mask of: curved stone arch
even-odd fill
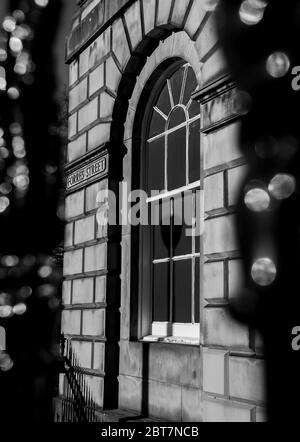
[[[166,57],[171,57],[175,49],[179,55],[193,66],[199,84],[202,84],[202,66],[212,54],[218,50],[218,44],[214,27],[214,18],[212,12],[211,0],[136,0],[125,12],[123,16],[117,19],[112,26],[112,49],[113,55],[110,62],[118,73],[113,89],[117,91],[112,113],[112,121],[110,135],[110,145],[119,146],[123,141],[124,122],[130,125],[132,110],[132,94],[136,93],[136,85],[140,89],[144,69],[149,70],[151,65],[156,63],[156,59],[163,61]]]

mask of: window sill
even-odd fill
[[[154,343],[162,343],[173,344],[200,346],[200,341],[198,338],[178,337],[167,336],[167,337],[163,336],[151,335],[147,336],[143,337],[145,338],[140,339],[140,342],[147,343],[147,342]]]

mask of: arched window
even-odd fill
[[[199,306],[200,232],[195,220],[200,218],[200,105],[190,97],[198,85],[192,66],[177,61],[161,74],[150,96],[151,107],[145,117],[147,121],[144,132],[144,152],[142,156],[142,180],[144,188],[147,192],[151,224],[150,229],[142,228],[142,254],[143,282],[142,287],[143,295],[147,292],[150,321],[149,331],[152,339],[199,338]]]

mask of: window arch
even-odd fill
[[[147,202],[151,221],[150,228],[141,227],[140,268],[143,268],[140,287],[143,297],[148,299],[143,305],[148,311],[150,325],[143,334],[143,339],[173,341],[190,338],[199,340],[200,323],[199,291],[200,251],[199,233],[195,220],[200,217],[200,104],[191,99],[192,94],[197,87],[197,81],[192,67],[187,63],[177,60],[160,72],[156,82],[151,84],[151,91],[144,117],[143,146],[143,153],[141,157],[141,165],[142,185],[148,196]]]

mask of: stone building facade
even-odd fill
[[[69,66],[69,139],[65,169],[67,190],[63,296],[62,331],[71,341],[95,401],[105,420],[118,420],[118,416],[147,414],[150,418],[168,421],[236,421],[257,422],[265,419],[264,400],[264,360],[261,342],[255,331],[234,321],[228,313],[228,303],[241,286],[241,258],[234,232],[235,206],[239,186],[247,167],[238,149],[238,132],[241,110],[237,104],[235,84],[230,79],[215,31],[214,8],[217,2],[210,0],[87,0],[80,2],[67,43],[66,55]],[[193,241],[192,249],[176,255],[172,238],[173,256],[157,260],[143,235],[143,227],[103,224],[99,218],[114,209],[101,196],[110,189],[120,198],[120,183],[126,183],[128,191],[143,187],[144,175],[146,181],[158,182],[163,176],[168,182],[166,197],[167,202],[183,190],[192,191],[194,202],[199,194],[201,234],[198,241]],[[60,375],[60,398],[64,395],[66,379]],[[171,319],[163,309],[171,303],[175,317]],[[181,151],[182,127],[189,147]],[[161,149],[154,143],[163,137],[167,140]],[[169,271],[173,272],[173,280],[169,283]],[[187,172],[180,181],[181,169]]]

